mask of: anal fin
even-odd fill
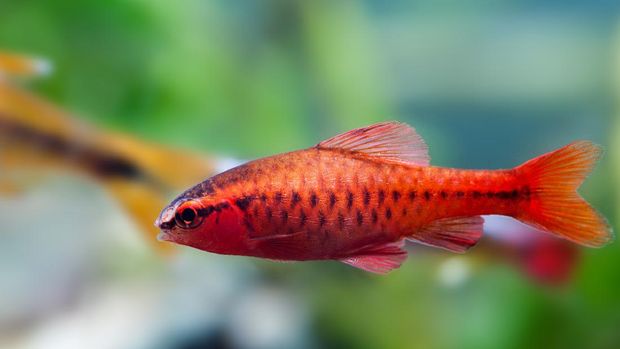
[[[484,219],[479,216],[473,216],[469,217],[453,217],[436,220],[408,239],[427,245],[444,249],[452,252],[463,253],[476,244],[482,236]]]
[[[351,266],[370,272],[378,274],[386,274],[392,270],[400,267],[407,257],[407,253],[403,248],[404,240],[401,241],[367,249],[357,255],[343,259],[340,261]]]

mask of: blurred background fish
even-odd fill
[[[438,165],[477,168],[502,168],[575,139],[591,139],[607,147],[607,155],[582,192],[616,226],[618,190],[613,179],[618,170],[617,119],[620,6],[614,2],[461,3],[364,1],[355,3],[274,1],[259,3],[190,1],[180,7],[166,2],[12,2],[0,4],[0,64],[5,68],[0,75],[0,199],[3,242],[0,246],[0,347],[211,348],[419,347],[474,348],[516,347],[615,348],[620,341],[616,326],[620,318],[620,282],[616,266],[620,261],[616,243],[603,250],[584,251],[537,232],[531,240],[520,224],[490,216],[481,244],[464,257],[411,246],[410,262],[384,280],[336,265],[296,264],[283,266],[244,258],[223,258],[180,249],[172,257],[161,258],[152,223],[159,210],[183,188],[234,164],[236,158],[255,158],[313,144],[341,130],[394,118],[413,124],[434,146],[431,154]],[[14,52],[29,52],[48,59],[25,59]]]
[[[41,58],[37,58],[6,52],[0,52],[0,74],[1,74],[7,77],[33,77],[50,74],[52,71],[52,65],[46,60]]]
[[[3,170],[0,176],[0,189],[8,193],[23,188],[34,175],[41,176],[42,172],[53,170],[67,170],[92,177],[109,189],[123,207],[136,219],[148,242],[153,242],[158,230],[153,227],[153,220],[170,195],[214,172],[218,160],[205,155],[159,146],[152,143],[142,142],[120,133],[102,131],[5,80],[0,82],[0,166]],[[44,61],[0,52],[0,70],[9,75],[17,74],[22,76],[37,75],[44,72],[40,67],[50,65]],[[153,244],[159,248],[166,248],[161,244]]]

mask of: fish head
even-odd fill
[[[154,224],[162,231],[158,236],[158,240],[171,242],[196,248],[205,251],[224,254],[241,254],[245,245],[242,220],[239,210],[229,199],[217,199],[208,195],[195,198],[181,196],[164,208]]]

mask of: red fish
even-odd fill
[[[478,242],[482,234],[483,220],[480,215],[494,214],[511,216],[530,225],[585,246],[600,247],[612,240],[611,226],[576,191],[601,155],[601,148],[587,141],[579,141],[508,170],[463,170],[430,166],[427,146],[414,129],[403,123],[386,122],[350,131],[322,142],[310,148],[256,160],[210,178],[183,193],[162,211],[155,224],[162,230],[158,239],[217,253],[249,256],[288,261],[321,260],[338,260],[369,272],[386,273],[402,264],[408,254],[403,248],[405,239],[455,252],[464,252]]]

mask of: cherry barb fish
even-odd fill
[[[161,231],[159,239],[219,254],[251,256],[283,261],[338,260],[355,267],[374,273],[386,273],[402,264],[408,255],[403,247],[406,240],[461,253],[475,245],[481,237],[483,229],[482,215],[496,214],[513,217],[527,224],[585,246],[600,247],[610,242],[613,236],[609,224],[576,191],[601,156],[601,149],[588,141],[578,141],[529,161],[513,169],[505,170],[464,170],[429,166],[428,147],[412,127],[399,122],[384,122],[344,133],[322,142],[311,148],[255,160],[210,178],[184,192],[162,211],[156,222]]]

